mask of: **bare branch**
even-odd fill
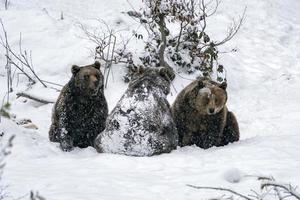
[[[242,25],[245,18],[245,14],[246,14],[247,7],[245,7],[245,8],[242,15],[238,21],[238,22],[233,21],[233,22],[232,26],[230,26],[227,32],[227,36],[221,41],[213,44],[215,45],[213,46],[217,46],[222,45],[231,40],[237,33]]]
[[[231,193],[235,195],[243,198],[247,200],[255,200],[253,199],[248,197],[233,190],[225,188],[215,187],[203,187],[191,185],[188,184],[187,186],[197,189],[203,189],[216,190],[225,191]]]
[[[113,52],[110,51],[111,42],[110,41],[111,35],[114,35],[123,30],[118,30],[116,31],[112,30],[109,26],[104,20],[100,19],[95,19],[100,25],[105,27],[105,30],[100,29],[96,27],[89,29],[85,26],[84,25],[79,23],[78,25],[79,27],[83,32],[88,40],[92,42],[96,45],[95,55],[95,59],[99,59],[102,60],[107,63],[107,62],[111,61],[116,64],[119,63],[126,63],[126,61],[122,60],[124,57],[126,49],[127,51],[127,46],[132,37],[125,41],[126,42],[122,41],[118,44],[116,40],[116,45],[113,51]],[[108,54],[105,54],[106,51],[111,52],[112,54],[119,55],[113,57],[109,59]]]
[[[180,30],[179,35],[177,39],[177,43],[175,48],[175,52],[178,52],[180,44],[182,43],[181,38],[184,27],[185,29],[186,27],[188,24],[189,23],[184,24],[184,22],[181,22],[180,25]]]
[[[261,184],[261,186],[262,189],[272,186],[271,187],[281,188],[282,189],[289,194],[299,200],[300,200],[300,194],[297,193],[294,188],[290,185],[288,185],[280,184],[274,181],[267,181]]]
[[[56,83],[44,80],[42,80],[43,82],[57,86],[61,87],[65,86],[57,83]]]
[[[12,65],[13,65],[23,73],[30,81],[34,84],[36,81],[30,77],[31,76],[27,74],[23,69],[24,68],[22,68],[10,59],[10,57],[6,56],[8,60],[9,60]]]
[[[219,0],[214,0],[215,2],[215,6],[210,14],[207,14],[207,17],[209,17],[215,14],[218,8],[221,1]],[[206,3],[206,7],[210,5],[213,1],[213,0],[207,4]]]
[[[13,59],[14,58],[15,59],[28,69],[30,70],[30,71],[38,80],[44,87],[48,87],[47,86],[39,77],[35,72],[33,69],[33,67],[30,63],[31,62],[32,64],[32,58],[30,58],[31,60],[29,63],[28,58],[29,59],[26,51],[23,52],[22,50],[21,43],[21,35],[20,33],[19,47],[20,55],[17,55],[11,48],[8,42],[7,43],[8,39],[7,33],[4,26],[3,22],[0,18],[0,21],[6,42],[5,43],[2,37],[0,37],[0,45],[5,48],[8,53],[5,55],[10,64],[14,65],[17,68],[29,78],[29,80],[35,83],[35,82],[28,73],[26,73],[24,69],[17,64]],[[7,54],[9,53],[10,55]]]
[[[201,16],[202,20],[199,21],[203,21],[203,26],[200,22],[200,24],[202,28],[201,33],[203,34],[205,30],[207,25],[206,20],[207,15],[206,12],[206,7],[204,1],[205,0],[201,0],[200,7],[201,12],[202,10],[202,14]]]

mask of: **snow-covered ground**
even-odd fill
[[[19,118],[29,118],[39,127],[38,131],[25,129],[8,120],[2,118],[0,125],[0,132],[16,135],[12,154],[8,158],[2,181],[3,185],[8,185],[7,190],[13,197],[20,197],[32,190],[38,191],[49,200],[106,199],[200,199],[219,196],[216,192],[201,191],[185,186],[189,184],[205,186],[219,186],[231,188],[245,194],[250,193],[249,188],[259,190],[258,181],[245,175],[272,175],[278,180],[300,186],[300,46],[300,0],[224,0],[220,6],[216,16],[209,21],[210,32],[217,38],[221,38],[232,18],[242,13],[243,8],[247,5],[247,16],[243,26],[237,36],[224,47],[224,51],[237,46],[238,52],[230,54],[221,54],[221,61],[227,69],[228,89],[229,98],[228,106],[236,115],[240,126],[241,140],[228,146],[204,150],[193,146],[180,148],[168,154],[150,157],[133,157],[109,154],[98,154],[93,148],[77,149],[68,153],[60,151],[57,144],[49,142],[48,137],[52,104],[45,105],[15,97],[16,92],[26,89],[26,80],[21,77],[18,88],[14,80],[14,92],[11,96],[12,106],[11,112]],[[129,34],[138,26],[134,21],[122,13],[130,10],[132,5],[138,9],[140,2],[132,0],[130,5],[126,0],[63,0],[11,0],[11,4],[7,12],[1,7],[0,14],[8,33],[10,43],[14,48],[18,48],[20,32],[22,32],[22,45],[24,49],[32,50],[33,61],[35,70],[42,79],[62,84],[66,83],[71,76],[70,69],[72,64],[88,64],[94,62],[90,50],[94,45],[82,38],[82,32],[78,27],[78,23],[93,25],[93,18],[102,18],[114,29],[123,29]],[[113,67],[115,77],[105,92],[110,110],[115,106],[127,86],[121,79],[123,68],[119,65]],[[58,94],[55,90],[47,89],[37,83],[29,92],[55,100]],[[0,98],[4,96],[6,88],[5,69],[0,67]],[[173,83],[177,91],[181,90],[189,81],[178,76]],[[0,66],[4,66],[5,62],[3,48],[0,52]],[[171,104],[177,95],[174,89],[168,98]],[[65,20],[60,20],[60,15],[63,10]],[[234,178],[241,179],[236,183],[232,183]],[[140,46],[133,41],[132,46]],[[185,78],[190,76],[182,74]]]

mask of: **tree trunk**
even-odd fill
[[[165,22],[165,16],[162,14],[160,14],[159,17],[159,19],[157,23],[159,27],[159,30],[161,34],[161,40],[162,40],[161,44],[159,48],[159,59],[160,65],[166,68],[168,72],[168,75],[171,81],[174,80],[175,76],[175,73],[171,66],[166,62],[165,63],[164,54],[167,44],[167,34],[166,36],[167,28]]]

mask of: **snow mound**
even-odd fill
[[[243,177],[243,174],[239,169],[235,168],[231,168],[224,172],[223,176],[225,180],[231,183],[239,183]]]

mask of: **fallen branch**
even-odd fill
[[[24,97],[38,102],[46,104],[52,103],[56,103],[53,101],[44,99],[40,97],[34,96],[34,95],[23,92],[18,93],[16,94],[17,96],[17,98],[22,97]]]

